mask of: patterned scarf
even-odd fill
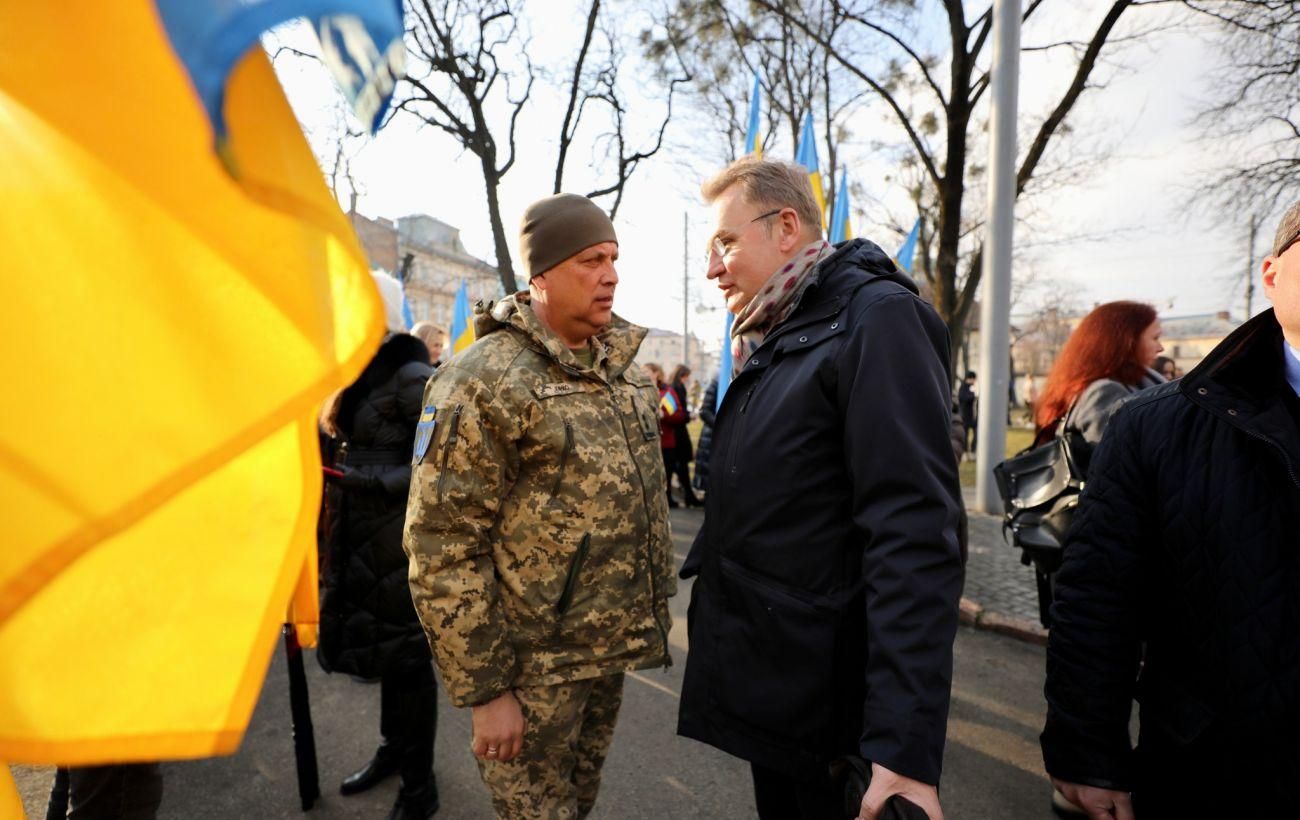
[[[800,250],[793,258],[771,277],[760,291],[735,317],[731,333],[732,343],[733,377],[737,375],[771,330],[791,315],[808,287],[818,280],[818,265],[834,251],[834,246],[821,238]]]

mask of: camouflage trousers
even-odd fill
[[[515,690],[526,724],[521,754],[507,763],[477,759],[481,777],[491,792],[494,808],[500,820],[578,820],[587,816],[595,802],[600,782],[601,770],[611,742],[622,699],[624,675],[620,674],[549,686],[527,687]]]

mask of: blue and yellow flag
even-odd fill
[[[914,263],[914,257],[919,238],[920,218],[918,217],[895,257],[895,262],[901,270],[910,274]]]
[[[462,351],[470,346],[476,339],[472,311],[470,306],[466,282],[462,280],[456,294],[453,310],[453,317],[449,336],[453,355]]]
[[[842,167],[830,221],[829,240],[833,245],[853,238],[851,223],[850,200],[846,169]]]
[[[762,90],[759,75],[755,72],[750,101],[745,141],[741,155],[753,154],[761,159],[762,151],[760,124]]]
[[[663,416],[672,416],[676,414],[680,411],[681,407],[674,390],[670,388],[664,391],[661,396],[660,409]]]
[[[807,169],[814,196],[819,206],[819,211],[822,215],[822,229],[826,230],[826,202],[823,181],[820,173],[815,131],[811,110],[805,116],[796,156],[796,163]]]
[[[322,482],[315,419],[322,398],[356,378],[384,334],[384,314],[355,235],[327,187],[257,38],[262,30],[294,17],[350,12],[348,20],[317,21],[318,31],[342,26],[348,59],[381,73],[401,46],[402,20],[399,2],[170,0],[80,4],[74,14],[55,3],[6,3],[0,40],[0,186],[7,198],[0,219],[5,277],[0,305],[0,359],[10,400],[0,406],[0,492],[7,514],[0,572],[0,761],[78,765],[230,754],[240,744],[289,605],[303,642],[311,641],[316,608],[315,529]],[[384,80],[358,72],[355,86],[377,112]]]

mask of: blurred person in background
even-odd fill
[[[973,457],[976,451],[977,439],[977,416],[978,398],[976,382],[977,376],[973,371],[968,371],[958,391],[957,401],[958,407],[958,413],[963,430],[963,450]]]
[[[1171,381],[1178,377],[1178,369],[1173,359],[1165,356],[1158,356],[1155,362],[1153,369],[1160,373],[1166,381]]]
[[[703,395],[699,409],[699,416],[702,422],[702,427],[695,455],[694,489],[705,492],[708,490],[708,473],[712,447],[713,426],[715,422],[718,386],[718,379],[716,375],[710,382]]]
[[[669,384],[677,399],[678,404],[685,413],[685,419],[677,424],[674,431],[675,444],[672,471],[668,478],[670,486],[673,475],[677,477],[682,490],[683,501],[687,507],[703,506],[694,493],[690,476],[690,463],[696,458],[689,432],[690,417],[687,384],[692,372],[685,364],[680,364],[674,368]]]
[[[393,774],[401,775],[401,786],[389,820],[422,820],[439,810],[439,796],[433,770],[437,709],[432,655],[412,602],[408,581],[409,562],[401,545],[413,450],[425,384],[433,372],[426,343],[402,330],[400,289],[396,300],[381,280],[389,334],[355,383],[336,395],[323,414],[322,427],[334,440],[334,467],[342,474],[332,479],[327,493],[328,527],[324,535],[319,660],[326,671],[346,673],[360,679],[381,681],[380,744],[371,760],[341,782],[341,795],[365,792]]]
[[[1035,409],[1036,445],[1049,440],[1060,430],[1078,431],[1085,443],[1094,447],[1100,441],[1110,419],[1122,404],[1142,389],[1164,383],[1166,379],[1152,368],[1164,348],[1160,341],[1161,326],[1155,309],[1149,305],[1128,300],[1101,304],[1084,317],[1067,341],[1052,368]]]
[[[445,330],[429,322],[422,321],[413,326],[410,333],[423,341],[428,349],[430,362],[434,368],[439,366],[441,357],[447,342],[447,334]]]

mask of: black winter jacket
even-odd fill
[[[394,334],[387,339],[355,383],[343,391],[336,423],[347,446],[345,468],[361,473],[369,487],[332,486],[330,497],[333,527],[327,535],[322,586],[320,660],[324,668],[367,678],[380,677],[395,664],[432,662],[427,642],[411,600],[408,581],[409,561],[401,546],[414,438],[425,385],[433,371],[424,342],[408,334]]]
[[[689,617],[689,648],[677,731],[745,759],[797,776],[814,773],[832,758],[852,752],[928,784],[939,780],[950,691],[952,655],[962,574],[956,538],[961,495],[950,444],[948,336],[942,321],[877,245],[852,239],[821,264],[820,281],[806,291],[793,315],[773,330],[731,383],[714,426],[706,518],[681,574],[696,574]]]
[[[1212,806],[1221,817],[1295,816],[1294,787],[1300,780],[1300,513],[1300,433],[1294,413],[1295,394],[1284,381],[1282,335],[1271,310],[1236,330],[1184,379],[1140,393],[1116,413],[1096,451],[1074,526],[1067,536],[1052,615],[1046,690],[1049,708],[1042,744],[1047,771],[1067,781],[1132,790],[1139,816],[1200,816]],[[1134,698],[1141,704],[1137,752],[1130,748],[1129,713]]]

